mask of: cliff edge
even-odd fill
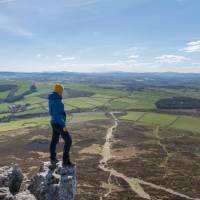
[[[76,167],[62,167],[60,162],[54,170],[49,169],[50,162],[44,162],[40,168],[39,172],[30,179],[28,179],[23,173],[20,167],[16,165],[12,166],[13,167],[5,166],[0,168],[0,200],[74,200],[75,196],[76,186]]]

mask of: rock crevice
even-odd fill
[[[75,167],[62,167],[60,162],[54,170],[49,169],[50,162],[44,162],[38,173],[29,180],[24,176],[20,167],[16,165],[12,167],[5,166],[0,168],[0,200],[74,200],[75,196],[76,184],[76,171]],[[22,185],[26,186],[22,189]]]

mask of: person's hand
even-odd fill
[[[64,132],[68,132],[68,131],[67,127],[64,127],[63,130]]]
[[[63,126],[63,131],[66,132],[68,132],[68,130],[66,126],[64,128]]]

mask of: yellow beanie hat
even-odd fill
[[[58,83],[57,82],[54,86],[54,91],[60,94],[62,94],[64,90],[64,86]]]

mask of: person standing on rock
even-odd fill
[[[52,127],[52,133],[53,131],[50,147],[50,154],[51,164],[54,165],[59,162],[57,158],[56,157],[56,148],[57,144],[59,141],[59,137],[61,136],[65,143],[64,145],[63,154],[63,163],[62,163],[64,167],[70,165],[75,165],[70,161],[70,157],[69,154],[72,141],[70,134],[66,126],[66,113],[64,109],[64,104],[62,98],[62,94],[63,96],[64,89],[63,85],[59,84],[55,84],[54,86],[54,90],[53,92],[49,94],[48,99],[49,112],[51,116],[51,120],[50,123]]]

